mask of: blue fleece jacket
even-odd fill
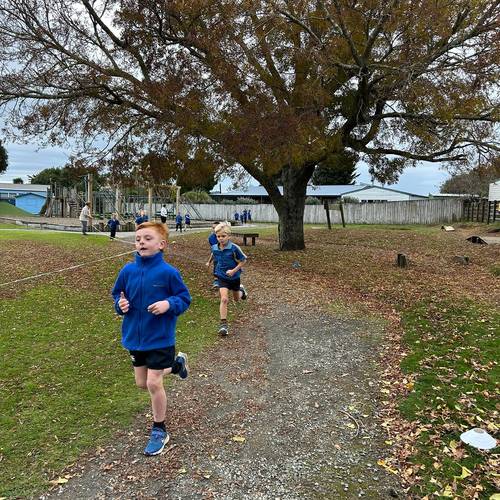
[[[163,260],[163,252],[159,252],[149,257],[142,257],[136,253],[135,261],[127,264],[123,267],[118,276],[112,291],[116,313],[124,316],[122,327],[122,344],[126,349],[142,351],[169,347],[175,345],[177,317],[189,308],[191,297],[188,289],[184,283],[178,270]],[[147,311],[148,306],[160,300],[168,300],[170,307],[166,313],[159,315],[155,315]],[[122,290],[130,305],[129,311],[125,314],[118,308],[118,303]]]

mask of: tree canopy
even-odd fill
[[[335,153],[327,155],[326,159],[318,163],[313,175],[312,180],[315,185],[343,185],[354,184],[355,180],[359,174],[356,174],[356,166],[359,156],[357,153],[350,151],[345,151],[341,153]]]
[[[469,195],[473,197],[488,197],[489,189],[489,184],[500,180],[500,157],[496,157],[492,161],[485,165],[480,165],[469,171],[463,172],[456,172],[448,179],[443,183],[440,189],[440,193],[462,194]]]
[[[265,187],[280,217],[280,249],[304,249],[303,218],[306,187],[317,165],[333,154],[356,153],[369,164],[372,177],[386,183],[395,182],[404,168],[420,160],[465,163],[499,148],[494,124],[498,122],[499,36],[500,5],[496,1],[332,0],[325,1],[243,0],[231,2],[216,0],[73,1],[67,0],[3,0],[0,6],[0,104],[9,105],[11,126],[25,135],[43,135],[50,143],[62,142],[67,136],[78,137],[83,151],[101,156],[101,163],[114,171],[131,170],[147,153],[174,163],[180,158],[201,161],[188,162],[190,170],[206,161],[226,171],[240,165]],[[95,151],[93,145],[103,136],[110,141],[101,151]]]
[[[0,174],[6,171],[8,166],[8,155],[6,150],[2,143],[2,141],[0,141]]]
[[[91,173],[94,174],[94,187],[97,188],[105,183],[105,177],[97,172],[96,168],[89,167],[78,160],[72,160],[70,163],[62,168],[56,167],[47,168],[32,176],[30,176],[30,184],[39,184],[50,185],[57,184],[62,187],[71,188],[75,187],[80,190],[83,190],[85,185],[84,178],[87,174]]]

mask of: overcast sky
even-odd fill
[[[4,144],[7,150],[9,166],[6,172],[0,176],[0,182],[12,182],[13,178],[21,177],[25,183],[29,182],[28,175],[33,175],[47,168],[64,166],[68,160],[71,152],[60,148],[40,149],[28,144],[8,144]],[[400,178],[399,183],[386,187],[416,194],[425,195],[438,193],[440,186],[449,176],[447,172],[439,168],[439,164],[423,163],[419,167],[407,169]],[[367,167],[361,163],[358,167],[359,176],[355,183],[371,183]],[[227,187],[230,183],[223,183],[223,188]],[[258,184],[252,180],[251,184]]]

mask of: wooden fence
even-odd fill
[[[463,218],[467,221],[473,221],[490,223],[500,219],[500,214],[496,213],[500,211],[500,201],[496,200],[495,201],[481,200],[476,201],[466,200],[464,203],[464,213]]]
[[[463,219],[463,199],[430,199],[426,200],[379,203],[350,203],[344,204],[345,221],[349,224],[428,224],[453,223]],[[263,222],[278,222],[278,215],[272,204],[239,204],[198,204],[194,205],[203,219],[210,220],[232,220],[235,212],[241,213],[243,209],[251,209],[252,221]],[[304,222],[312,224],[326,223],[326,213],[323,205],[305,205]],[[330,211],[330,219],[333,224],[341,224],[341,212],[332,205]],[[181,214],[190,210],[189,206],[181,206]]]

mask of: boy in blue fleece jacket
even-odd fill
[[[134,262],[127,263],[119,273],[112,291],[116,313],[123,315],[122,334],[122,345],[129,351],[133,366],[137,386],[148,390],[150,394],[154,421],[150,439],[144,451],[145,455],[156,455],[162,452],[170,437],[165,425],[166,409],[166,395],[163,383],[163,376],[171,373],[177,374],[184,380],[188,375],[187,356],[180,352],[175,356],[176,328],[177,317],[187,309],[191,302],[191,296],[177,269],[163,260],[163,251],[167,243],[167,230],[164,224],[153,222],[146,222],[137,226],[135,244],[137,252]]]

